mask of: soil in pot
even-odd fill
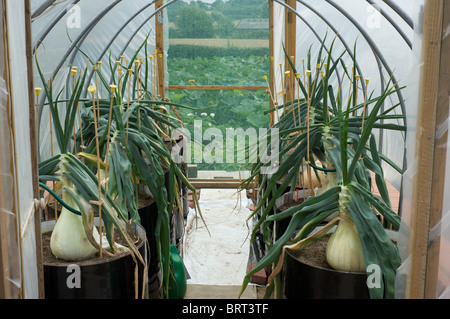
[[[283,277],[284,290],[285,298],[290,299],[369,299],[369,293],[366,282],[368,276],[364,273],[355,273],[336,271],[329,266],[326,260],[326,246],[331,235],[327,235],[315,243],[300,250],[287,250]]]
[[[127,299],[142,298],[143,284],[144,286],[144,298],[148,295],[147,288],[147,284],[144,280],[144,265],[127,251],[113,256],[104,253],[101,259],[99,254],[85,261],[71,262],[59,260],[51,253],[50,244],[51,231],[44,230],[42,238],[45,293],[45,299]],[[130,227],[129,233],[143,257],[146,252],[145,240],[146,242],[145,232],[141,226],[135,225]],[[115,239],[117,243],[126,246],[121,236],[117,232]],[[43,228],[53,228],[47,223],[55,223],[53,222],[43,222],[48,224]],[[135,274],[137,264],[138,274],[136,278]],[[138,297],[135,290],[137,283],[137,287]]]
[[[67,266],[68,264],[72,264],[75,262],[69,262],[61,260],[54,256],[51,251],[50,244],[51,232],[47,232],[42,234],[43,259],[45,264],[50,264],[58,266]],[[85,260],[76,262],[79,266],[83,266],[96,264],[100,262],[106,262],[120,258],[124,256],[129,255],[129,252],[123,251],[116,253],[116,255],[112,256],[108,254],[103,254],[101,258],[99,253],[96,253],[92,258]],[[131,233],[130,235],[132,239],[135,243],[137,247],[141,246],[143,242],[142,238],[140,238],[135,234]],[[114,237],[115,242],[121,245],[126,245],[121,235],[116,231]],[[109,252],[110,252],[110,249],[104,249]]]

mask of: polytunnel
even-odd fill
[[[449,297],[447,165],[448,103],[448,34],[450,0],[112,0],[2,0],[1,127],[0,244],[1,282],[0,297],[4,299],[264,299],[445,299]],[[319,254],[322,264],[312,265]]]

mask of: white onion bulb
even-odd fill
[[[78,261],[90,258],[98,251],[90,242],[86,234],[86,232],[82,222],[82,217],[71,212],[67,208],[63,207],[51,235],[50,246],[52,253],[58,258],[67,261]],[[77,206],[72,197],[63,190],[63,201],[67,203],[70,207],[76,208]],[[94,238],[98,238],[99,235],[96,227],[93,227],[93,234]]]
[[[348,272],[365,272],[366,267],[365,266],[364,255],[361,243],[357,231],[356,227],[348,211],[339,213],[339,216],[343,218],[339,223],[335,231],[332,235],[327,245],[326,254],[328,264],[334,269],[336,270]]]

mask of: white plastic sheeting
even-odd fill
[[[10,288],[9,293],[11,298],[39,298],[38,263],[36,247],[36,234],[34,226],[34,218],[40,218],[34,215],[34,206],[31,159],[31,144],[30,135],[34,136],[34,132],[30,132],[28,69],[26,51],[26,43],[25,2],[9,0],[2,3],[2,28],[3,38],[7,40],[1,43],[6,46],[0,51],[6,54],[3,59],[1,74],[6,77],[0,79],[1,104],[0,108],[1,136],[1,159],[2,193],[0,199],[2,246],[9,249],[2,249],[2,260],[10,265],[2,264],[3,276]]]
[[[148,52],[152,53],[155,49],[155,1],[133,0],[102,0],[98,1],[78,0],[66,0],[54,1],[49,7],[47,0],[32,0],[32,16],[33,44],[38,61],[46,79],[53,79],[53,91],[58,92],[66,87],[61,99],[70,96],[72,66],[77,66],[79,70],[84,70],[88,62],[88,56],[93,63],[102,62],[101,70],[106,79],[110,79],[110,58],[114,71],[116,67],[115,63],[121,55],[125,59],[130,59],[148,35]],[[43,107],[40,112],[40,149],[41,161],[49,158],[52,152],[50,143],[49,114]],[[87,76],[91,81],[86,85],[95,85],[91,65]],[[35,68],[35,84],[42,87],[42,82]],[[55,141],[53,147],[53,154],[59,153]],[[144,50],[138,57],[144,59]],[[65,116],[62,108],[60,116]],[[41,102],[45,99],[42,95]]]
[[[11,145],[11,123],[9,114],[10,112],[10,94],[8,86],[9,79],[0,77],[0,146],[1,150],[0,165],[1,186],[0,189],[0,221],[1,233],[4,237],[4,245],[8,245],[9,249],[6,253],[6,258],[2,256],[5,262],[2,268],[2,277],[8,281],[9,287],[5,287],[5,295],[16,299],[19,295],[21,286],[20,261],[20,248],[17,239],[17,233],[18,226],[16,214],[13,212],[14,208],[14,196],[12,196],[14,181],[14,177],[11,170],[12,164],[11,154],[14,152]],[[7,66],[7,57],[3,56],[0,65],[0,74],[6,74]],[[3,17],[0,26],[4,40],[6,32],[6,29]],[[0,41],[0,49],[2,53],[7,49],[4,41]]]

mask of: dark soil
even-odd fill
[[[51,232],[47,232],[42,234],[43,263],[46,265],[61,266],[65,266],[75,263],[73,262],[61,260],[54,256],[50,248],[50,244]],[[102,259],[99,252],[95,254],[92,258],[85,260],[81,261],[77,261],[76,264],[80,266],[86,266],[99,263],[106,262],[117,259],[130,254],[130,252],[126,250],[117,251],[115,255],[111,256],[110,254],[105,253],[105,250],[108,252],[111,252],[109,248],[103,250]],[[137,234],[131,233],[129,231],[129,234],[137,248],[144,242]],[[114,241],[118,244],[125,246],[127,245],[121,235],[115,229],[114,236]]]
[[[328,264],[326,260],[326,250],[327,244],[332,234],[328,234],[316,242],[300,250],[289,250],[290,254],[302,263],[316,267],[328,269],[332,269]]]

